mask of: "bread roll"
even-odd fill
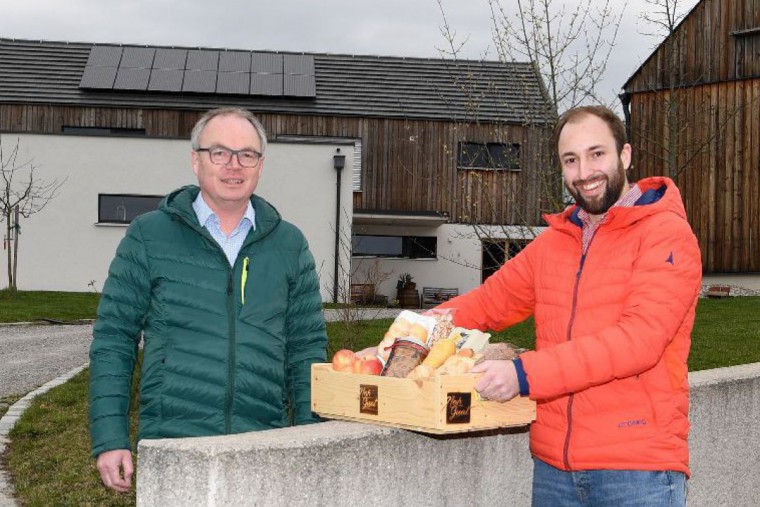
[[[442,366],[436,370],[436,374],[461,374],[468,373],[473,367],[475,363],[475,359],[457,355],[455,355],[448,358]]]

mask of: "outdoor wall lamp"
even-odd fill
[[[338,171],[342,170],[345,166],[345,160],[346,156],[342,154],[340,148],[336,148],[336,153],[333,157],[333,161],[334,169],[338,170]]]

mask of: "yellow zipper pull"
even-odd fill
[[[245,257],[243,260],[243,264],[241,276],[241,304],[245,304],[245,289],[248,275],[249,267],[249,257]]]

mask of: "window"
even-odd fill
[[[531,240],[511,239],[508,240],[482,240],[482,283],[493,274],[508,260],[516,256]]]
[[[460,142],[458,146],[458,157],[457,164],[459,168],[464,169],[518,170],[520,170],[520,143],[486,143]]]
[[[99,194],[98,199],[98,223],[130,224],[133,219],[142,214],[156,209],[163,196],[129,195],[131,194]]]
[[[121,136],[142,137],[146,135],[145,129],[131,128],[115,128],[101,127],[65,126],[62,127],[62,133],[66,134],[77,135],[102,136]]]
[[[389,236],[353,235],[352,256],[368,256],[406,258],[416,259],[427,258],[435,259],[437,256],[437,238],[434,236],[430,237],[422,236]]]

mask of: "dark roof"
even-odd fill
[[[345,55],[313,53],[316,90],[315,97],[277,97],[165,92],[97,90],[79,88],[91,49],[97,44],[0,39],[0,103],[12,103],[201,110],[222,106],[239,106],[258,112],[324,115],[337,115],[515,123],[521,124],[528,120],[540,123],[547,115],[542,83],[530,63]],[[130,48],[156,46],[123,45]]]

